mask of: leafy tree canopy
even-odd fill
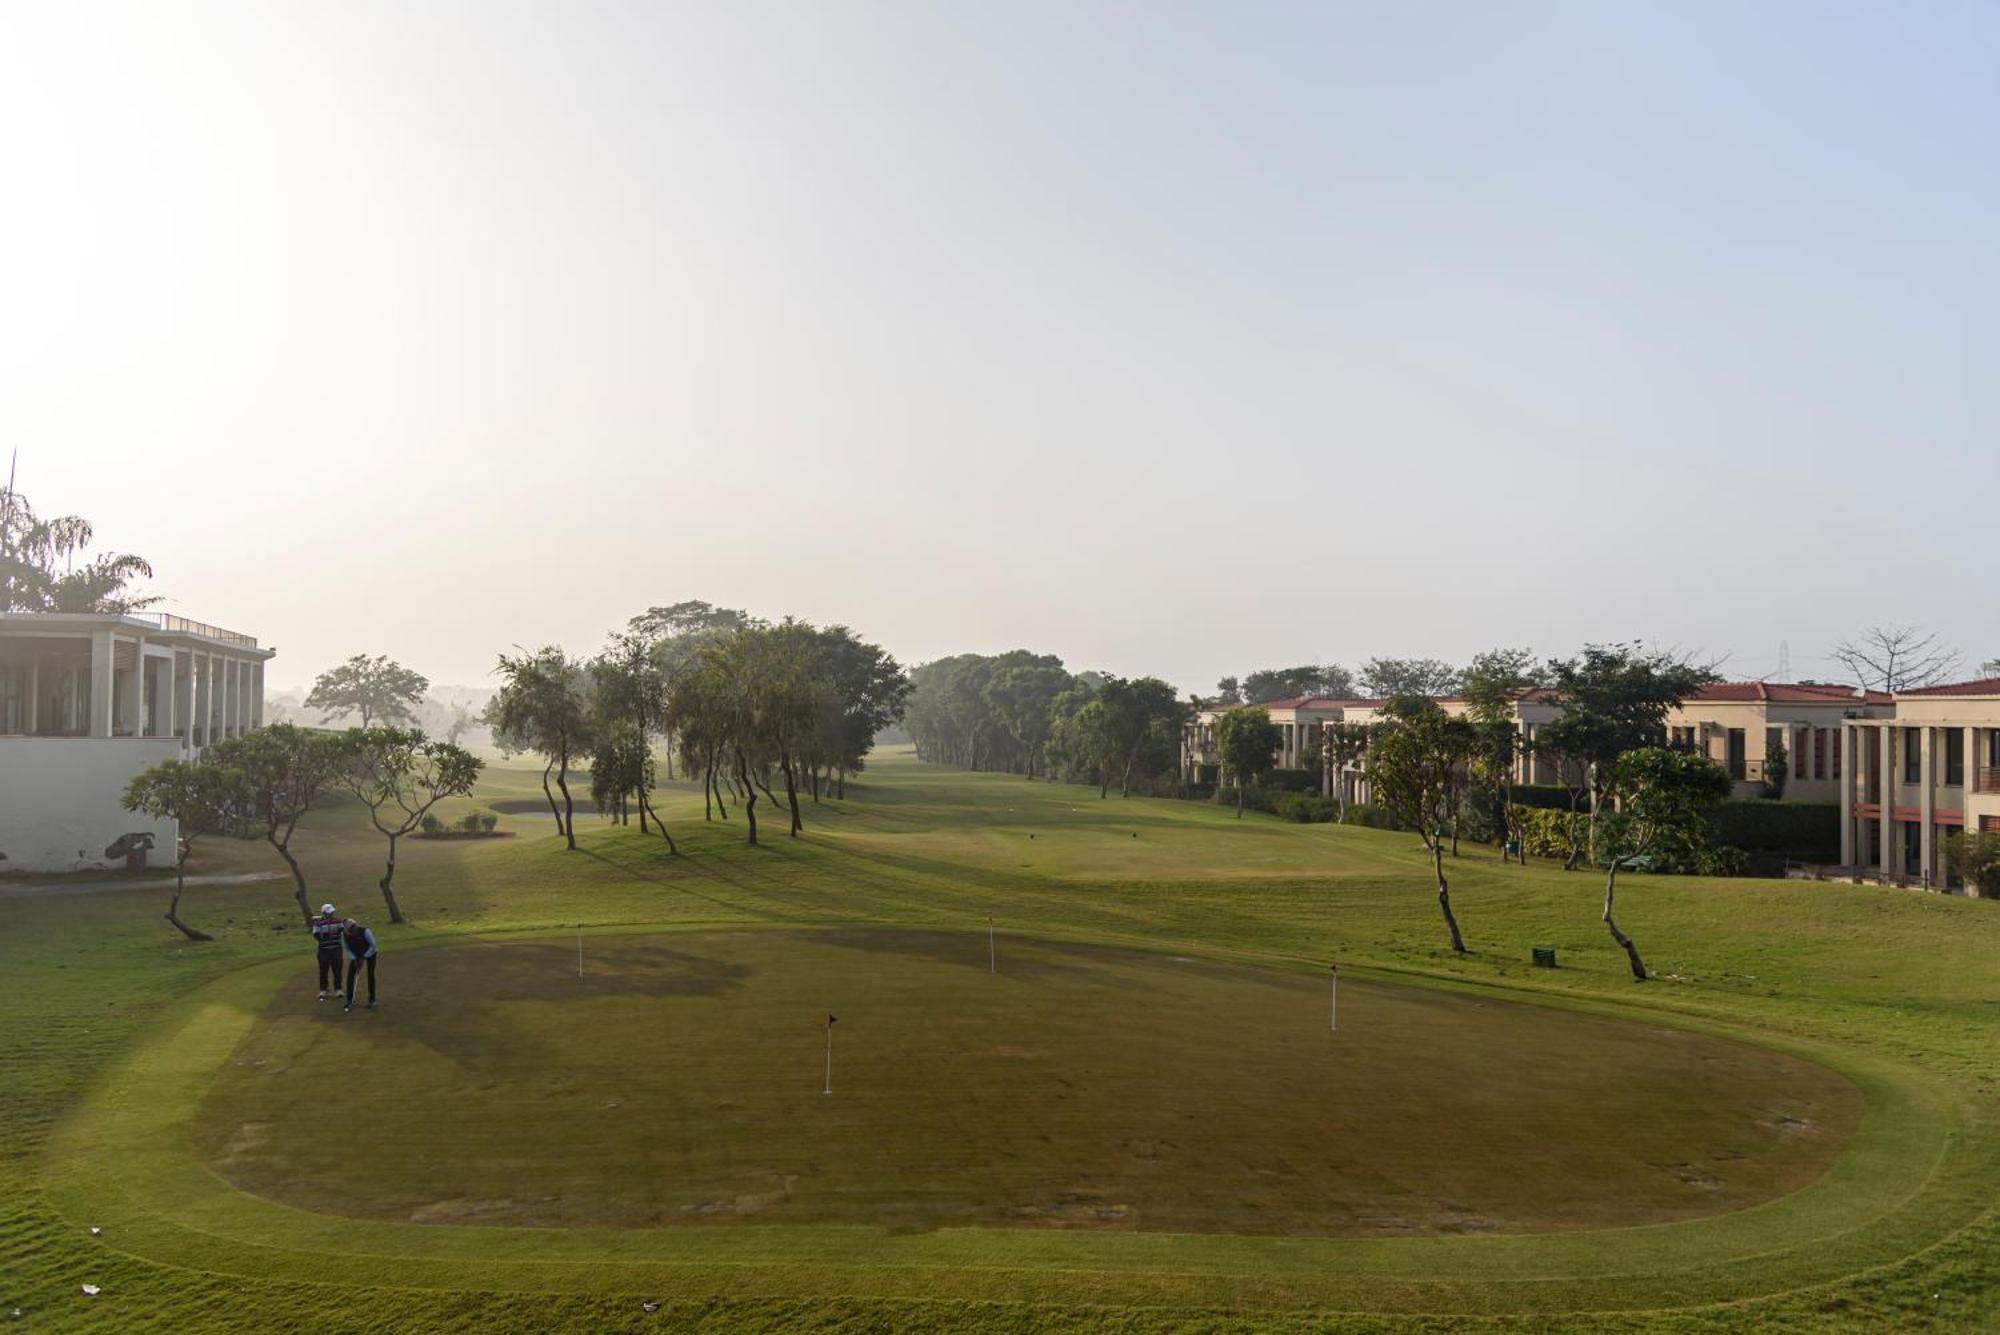
[[[1334,664],[1306,665],[1281,669],[1266,669],[1253,672],[1242,680],[1241,698],[1248,703],[1261,703],[1274,700],[1306,696],[1352,697],[1355,688],[1352,675],[1344,668]]]
[[[1435,698],[1451,695],[1458,690],[1461,680],[1458,669],[1436,658],[1371,658],[1361,665],[1357,684],[1363,696],[1376,699],[1391,699],[1401,696],[1419,696]]]
[[[152,567],[138,555],[108,553],[86,556],[95,536],[91,524],[79,515],[39,518],[26,498],[10,486],[0,492],[0,611],[128,613],[158,603],[157,597],[136,595],[127,589],[132,580],[152,577]]]
[[[424,676],[383,656],[356,655],[342,664],[319,674],[305,701],[306,707],[322,711],[322,724],[342,717],[357,716],[363,729],[378,724],[406,724],[412,722],[430,684]]]

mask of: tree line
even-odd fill
[[[931,763],[1096,784],[1103,798],[1115,782],[1123,797],[1134,791],[1158,792],[1177,782],[1182,731],[1195,706],[1179,698],[1171,685],[1156,677],[1127,678],[1100,672],[1070,673],[1058,657],[1017,650],[995,655],[961,654],[926,663],[913,670],[903,720],[920,758]]]

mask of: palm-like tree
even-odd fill
[[[41,520],[25,497],[10,488],[0,491],[0,610],[14,611],[126,613],[155,604],[158,597],[136,595],[127,588],[134,580],[152,577],[150,563],[133,554],[101,554],[78,563],[79,555],[90,546],[95,533],[86,518],[70,515]]]

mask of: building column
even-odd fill
[[[143,675],[145,666],[144,655],[144,641],[142,637],[134,640],[134,666],[127,676],[123,690],[116,693],[120,696],[118,713],[132,736],[143,735],[143,712],[144,700]]]
[[[157,689],[157,699],[164,720],[159,729],[159,735],[169,737],[174,736],[178,702],[177,655],[170,651],[161,663],[161,680]]]
[[[1896,786],[1893,765],[1893,727],[1884,724],[1878,727],[1880,771],[1878,800],[1879,804],[1878,825],[1878,868],[1884,875],[1893,873],[1893,802]]]
[[[264,701],[264,664],[260,660],[253,668],[253,691],[251,705],[250,727],[254,730],[263,726]]]
[[[1841,821],[1840,861],[1843,867],[1856,866],[1856,820],[1855,809],[1857,788],[1854,763],[1854,729],[1851,724],[1843,723],[1840,730],[1839,743],[1841,760],[1839,798]]]
[[[1963,786],[1961,800],[1961,809],[1970,812],[1970,798],[1978,791],[1979,761],[1976,747],[1978,732],[1977,726],[1968,726],[1963,729],[1964,734],[1963,749]],[[1976,825],[1968,815],[1968,830]]]
[[[111,631],[98,631],[91,636],[90,690],[89,703],[89,735],[101,738],[112,736],[113,692],[113,643]]]
[[[189,736],[190,745],[205,747],[213,742],[209,730],[210,694],[212,687],[212,671],[208,654],[191,651],[190,655],[192,708]]]
[[[39,735],[40,728],[39,713],[40,694],[39,683],[39,654],[31,653],[28,663],[27,674],[27,689],[28,695],[25,713],[25,733],[30,736]]]
[[[194,660],[191,652],[188,674],[180,674],[178,662],[179,654],[177,650],[174,657],[175,692],[170,733],[176,733],[184,739],[184,747],[192,746],[192,692],[194,676]]]
[[[1927,887],[1934,886],[1934,850],[1936,769],[1936,727],[1924,726],[1920,733],[1920,875]]]

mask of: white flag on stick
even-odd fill
[[[1337,989],[1338,979],[1337,964],[1329,963],[1331,981],[1330,992],[1330,1031],[1337,1031]]]

